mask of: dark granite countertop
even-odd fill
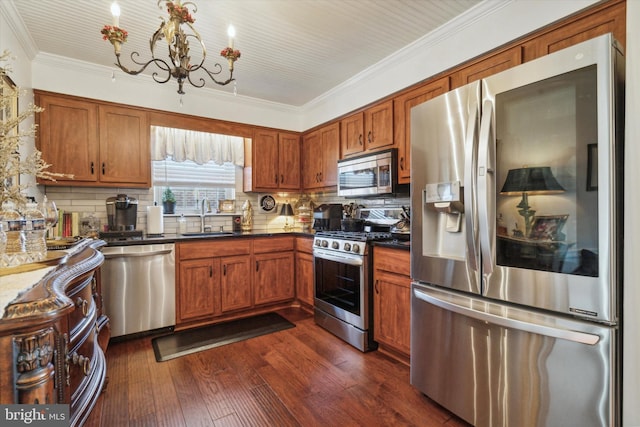
[[[394,240],[386,240],[382,241],[377,241],[373,242],[374,246],[379,246],[392,248],[397,249],[410,250],[410,241]]]
[[[221,234],[212,233],[208,235],[183,235],[172,233],[166,233],[162,235],[144,235],[142,239],[138,240],[125,240],[107,241],[107,246],[127,246],[151,244],[156,244],[173,243],[189,241],[227,239],[263,237],[269,237],[273,236],[286,235],[306,237],[312,237],[315,233],[297,231],[289,232],[274,230],[276,231],[263,231],[239,232],[232,232]]]

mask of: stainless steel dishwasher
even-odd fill
[[[105,261],[101,271],[101,282],[105,314],[110,318],[111,336],[116,337],[175,326],[175,257],[174,244],[141,244],[143,245],[109,246],[102,249]]]

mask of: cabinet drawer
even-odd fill
[[[410,275],[410,252],[402,249],[395,249],[383,247],[374,247],[374,269],[391,272],[409,277]]]
[[[297,237],[296,240],[296,249],[298,252],[311,253],[312,253],[313,243],[313,238],[311,237]]]
[[[257,238],[254,241],[254,253],[269,253],[283,251],[293,251],[294,247],[294,238],[291,236],[285,236],[281,237]]]
[[[86,277],[72,286],[70,291],[67,291],[67,296],[74,302],[75,310],[69,314],[69,328],[72,339],[81,330],[85,328],[91,323],[95,321],[96,307],[95,301],[93,297],[94,287],[94,280],[93,275]]]
[[[215,239],[215,241],[211,240],[185,243],[178,243],[177,248],[178,260],[197,259],[225,256],[240,255],[249,255],[251,252],[251,240],[247,239],[236,240],[234,239]]]

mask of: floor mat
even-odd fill
[[[232,321],[204,327],[178,332],[169,335],[153,338],[152,343],[157,362],[167,361],[171,359],[255,337],[295,327],[295,325],[276,313],[268,313],[261,315]]]

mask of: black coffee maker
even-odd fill
[[[125,194],[118,194],[117,196],[107,198],[106,203],[108,226],[109,231],[130,231],[135,230],[137,221],[137,211],[138,203],[137,198],[129,197]]]
[[[313,225],[313,229],[317,231],[331,231],[340,230],[343,211],[343,206],[340,204],[322,204],[315,208],[313,214],[314,221]]]

